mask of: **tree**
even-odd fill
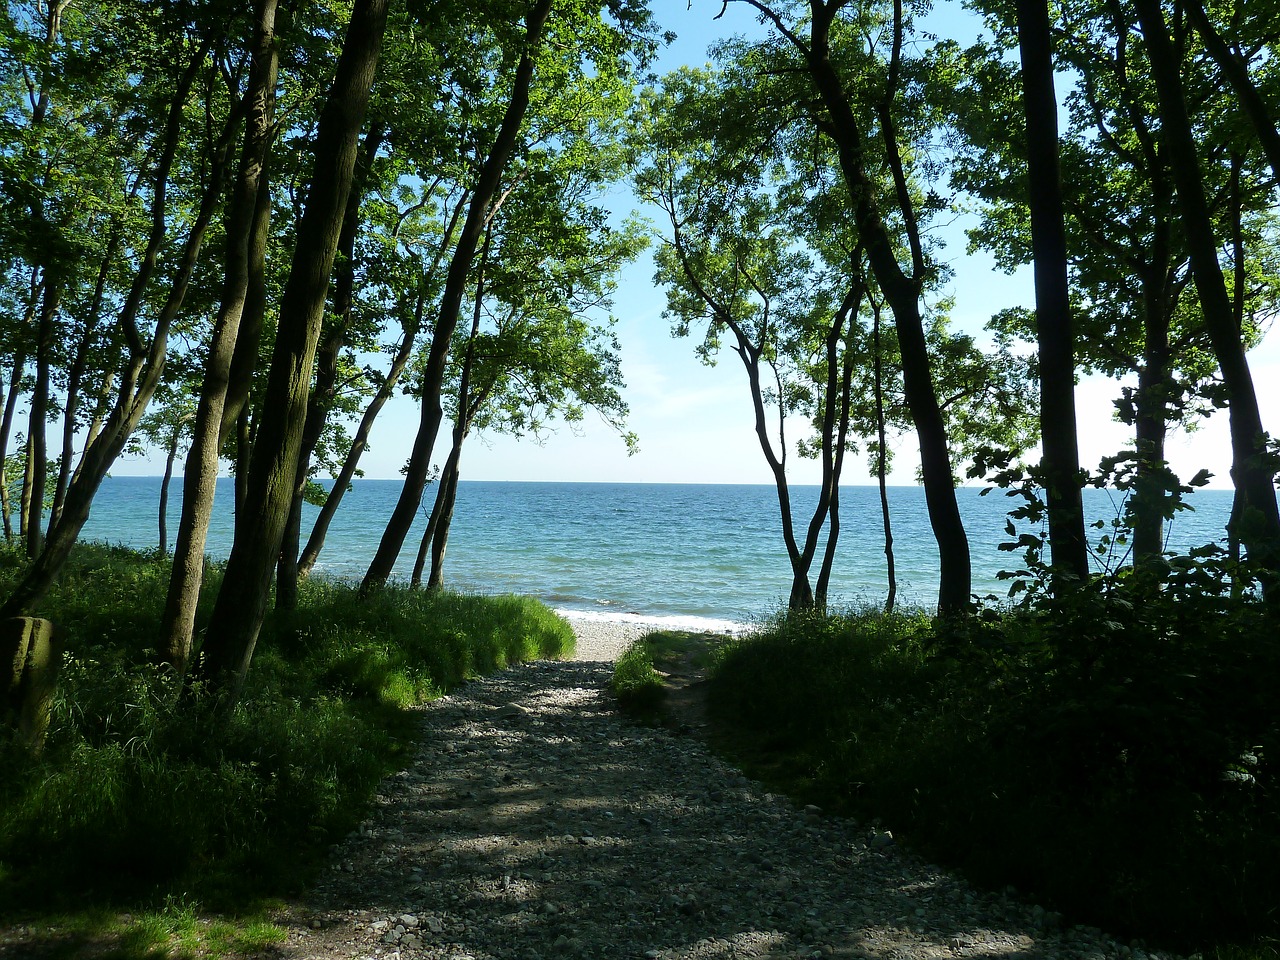
[[[184,476],[183,502],[168,593],[161,624],[161,655],[180,673],[185,673],[191,653],[196,607],[203,576],[205,539],[212,511],[219,453],[247,398],[247,380],[251,374],[251,364],[233,364],[237,353],[246,356],[255,347],[264,312],[263,274],[270,205],[265,169],[274,127],[275,91],[279,56],[275,35],[277,0],[258,0],[255,6],[248,83],[240,104],[246,120],[238,169],[227,211],[225,237],[225,263],[221,299],[209,346]]]
[[[598,8],[559,10],[552,3],[538,0],[519,21],[487,16],[484,30],[501,31],[507,62],[516,61],[498,129],[483,132],[483,161],[471,186],[467,212],[449,265],[418,390],[421,412],[419,427],[405,471],[405,484],[360,588],[366,593],[382,586],[387,581],[415,517],[429,473],[431,455],[443,416],[442,391],[450,347],[471,279],[471,271],[485,227],[509,194],[498,192],[510,160],[540,142],[526,125],[543,121],[543,134],[549,144],[573,136],[575,117],[591,125],[601,107],[616,113],[615,102],[628,96],[633,57],[643,64],[653,46],[649,14],[642,2],[609,3],[606,13]],[[511,29],[522,20],[524,29]]]
[[[631,450],[636,438],[625,430],[627,407],[621,396],[622,377],[612,317],[598,318],[611,304],[619,270],[642,250],[646,240],[638,225],[629,223],[618,231],[607,226],[607,212],[584,198],[600,171],[586,169],[571,155],[530,155],[513,174],[524,182],[521,190],[511,193],[487,231],[476,268],[471,327],[464,341],[455,347],[453,436],[451,448],[440,474],[437,495],[410,582],[418,586],[430,554],[429,590],[443,586],[443,561],[456,499],[462,447],[472,430],[539,437],[557,419],[576,425],[589,407],[621,434]]]
[[[208,98],[198,118],[188,118],[189,98],[199,79],[217,75],[210,53],[220,50],[226,20],[207,10],[214,23],[181,20],[176,10],[166,8],[136,23],[141,37],[95,33],[107,49],[75,46],[74,56],[101,54],[99,74],[121,81],[117,91],[128,108],[105,116],[103,138],[94,144],[106,160],[115,160],[116,193],[140,204],[140,230],[121,245],[120,254],[130,265],[118,274],[124,282],[113,305],[113,346],[105,355],[120,362],[107,378],[115,393],[103,396],[75,473],[70,481],[57,522],[50,528],[38,555],[1,609],[6,617],[23,614],[39,601],[66,560],[88,515],[94,494],[140,420],[161,379],[170,333],[179,317],[198,261],[201,245],[221,194],[223,164],[234,123],[221,116],[216,98]],[[75,265],[81,263],[73,239],[63,246],[57,285],[76,277]],[[30,474],[44,470],[34,458],[39,448],[29,451]],[[119,129],[138,132],[136,137],[114,138]],[[124,40],[144,40],[126,54]],[[46,207],[35,219],[44,226],[49,223]],[[120,187],[121,174],[132,179],[132,185]],[[108,147],[118,145],[124,153],[115,155]],[[45,296],[44,306],[62,300]]]
[[[237,696],[247,674],[266,607],[272,574],[291,503],[314,358],[340,229],[354,174],[356,151],[387,21],[388,0],[359,0],[354,6],[334,80],[317,128],[311,184],[288,279],[282,299],[271,368],[247,479],[247,490],[223,582],[214,607],[203,652],[202,675],[211,689]]]
[[[1235,315],[1218,259],[1214,231],[1179,67],[1178,57],[1158,0],[1133,0],[1157,90],[1163,143],[1169,154],[1180,212],[1187,238],[1191,269],[1213,349],[1221,369],[1228,398],[1233,457],[1232,474],[1242,505],[1241,516],[1232,524],[1270,584],[1280,568],[1280,513],[1273,484],[1275,470]]]
[[[794,25],[765,0],[733,0],[754,7],[799,58],[817,97],[818,128],[834,143],[851,201],[851,211],[866,250],[870,269],[893,313],[902,357],[905,390],[920,445],[922,475],[931,524],[939,547],[941,569],[938,610],[942,616],[966,611],[970,602],[971,572],[968,543],[955,498],[955,478],[949,455],[945,425],[938,403],[919,297],[931,273],[920,234],[920,208],[910,188],[898,126],[901,121],[903,41],[907,24],[900,2],[894,5],[890,30],[888,62],[858,63],[859,72],[851,76],[844,56],[872,34],[855,22],[858,11],[846,0],[807,0],[808,16]],[[884,191],[871,171],[868,132],[877,122],[893,189]],[[886,191],[896,216],[900,218],[910,261],[905,270],[889,222],[881,208]],[[853,96],[852,89],[864,89],[874,75],[885,78],[877,96]],[[868,115],[860,116],[854,106],[872,102]],[[878,58],[879,47],[871,40],[872,57]]]
[[[1054,63],[1047,0],[1018,0],[1016,19],[1022,69],[1021,73],[1027,147],[1027,187],[1034,260],[1040,391],[1041,472],[1046,494],[1052,563],[1056,576],[1081,581],[1089,574],[1082,501],[1074,397],[1075,366],[1062,188],[1058,155],[1057,100],[1054,87]]]

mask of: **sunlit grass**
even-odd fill
[[[45,751],[38,759],[0,744],[0,923],[61,915],[60,936],[106,938],[122,958],[245,951],[280,935],[266,919],[217,919],[256,914],[262,903],[296,892],[317,873],[328,844],[359,822],[380,779],[406,762],[417,729],[411,710],[464,681],[528,659],[564,656],[573,650],[573,630],[546,607],[527,598],[430,594],[389,587],[363,602],[353,588],[316,579],[303,584],[297,611],[266,623],[242,699],[229,714],[177,699],[179,683],[151,652],[167,581],[166,560],[92,544],[79,549],[61,581],[39,611],[63,632],[66,654]],[[7,589],[20,570],[21,559],[7,551],[0,559],[0,591]],[[206,580],[205,609],[222,575],[215,565]],[[104,931],[104,919],[125,912],[134,919]]]

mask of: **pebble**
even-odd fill
[[[284,960],[472,960],[641,960],[750,960],[874,956],[894,960],[932,960],[952,956],[1026,956],[1046,960],[1165,960],[1169,955],[1125,947],[1092,928],[1067,927],[1053,910],[1019,903],[1016,891],[984,892],[902,850],[891,830],[828,817],[820,808],[770,794],[716,757],[696,738],[637,724],[619,714],[607,689],[611,665],[602,659],[521,666],[469,685],[421,709],[420,749],[411,769],[384,780],[368,821],[334,851],[335,871],[327,872],[300,908],[302,936],[278,948]],[[318,927],[311,916],[333,918]]]

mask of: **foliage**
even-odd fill
[[[616,662],[609,686],[621,704],[630,709],[650,709],[664,696],[664,690],[661,677],[654,668],[653,656],[645,640],[641,639],[629,646]]]
[[[1280,794],[1276,765],[1280,733],[1273,706],[1280,659],[1273,643],[1274,617],[1253,595],[1233,596],[1219,557],[1171,557],[1162,575],[1123,571],[1015,608],[988,607],[980,616],[936,623],[866,614],[781,618],[727,651],[713,678],[712,703],[719,718],[744,730],[736,749],[791,788],[824,805],[878,819],[930,855],[958,865],[982,882],[1013,885],[1077,920],[1184,948],[1277,936],[1280,926],[1271,893],[1280,881]]]
[[[102,904],[146,904],[156,891],[185,891],[212,907],[244,906],[259,897],[293,890],[316,870],[327,842],[354,826],[379,779],[400,762],[414,727],[405,709],[472,677],[524,659],[565,655],[573,646],[569,626],[540,604],[521,598],[415,594],[391,588],[360,604],[351,588],[314,580],[305,585],[294,619],[267,624],[258,661],[242,700],[228,716],[215,715],[199,699],[179,701],[176,677],[148,661],[168,576],[165,560],[89,544],[79,548],[46,608],[65,637],[67,650],[46,752],[38,761],[8,749],[0,752],[0,901],[11,911]],[[0,583],[8,585],[21,571],[11,552],[0,567]],[[205,592],[216,591],[221,574],[211,570]]]

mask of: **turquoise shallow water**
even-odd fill
[[[774,489],[768,486],[494,482],[462,481],[444,570],[449,587],[469,591],[526,593],[543,599],[559,609],[620,619],[635,613],[647,618],[744,621],[769,613],[783,602],[791,584]],[[881,603],[887,590],[878,494],[874,487],[852,487],[841,490],[841,539],[832,581],[832,596],[848,602]],[[327,539],[317,570],[331,576],[359,579],[371,558],[401,487],[395,480],[360,480],[347,495]],[[937,556],[920,487],[890,488],[900,602],[929,606],[937,597]],[[105,481],[83,536],[147,549],[156,546],[159,478],[116,477]],[[1010,501],[997,490],[984,498],[976,488],[957,491],[972,546],[975,592],[1004,594],[1008,587],[996,579],[997,572],[1015,565],[1015,556],[998,550]],[[1196,510],[1182,513],[1173,523],[1169,543],[1182,548],[1219,540],[1231,505],[1230,492],[1201,490],[1190,498]],[[219,480],[218,499],[207,550],[215,558],[226,557],[232,537],[231,480]],[[1086,505],[1091,518],[1110,519],[1116,511],[1106,491],[1086,490]],[[395,572],[407,580],[425,519],[418,521]],[[800,487],[792,493],[798,525],[816,498],[816,488]],[[170,494],[169,537],[176,533],[181,482],[175,481]],[[308,507],[304,530],[317,512]]]

